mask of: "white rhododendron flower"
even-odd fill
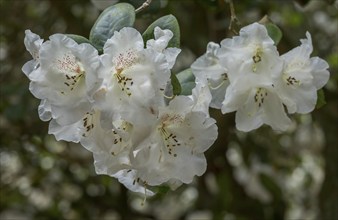
[[[115,122],[113,129],[103,129],[100,125],[100,117],[99,113],[92,118],[92,122],[95,126],[85,137],[81,139],[81,144],[87,149],[93,153],[94,159],[95,171],[99,174],[113,175],[120,170],[125,169],[130,169],[131,167],[129,156],[132,147],[130,137],[133,127],[131,124],[125,121],[121,120]]]
[[[226,88],[228,87],[229,83],[227,72],[226,68],[220,64],[219,58],[217,55],[219,48],[220,50],[220,45],[213,42],[209,42],[207,46],[207,50],[205,54],[198,58],[191,66],[192,71],[195,76],[197,82],[208,84],[212,95],[212,100],[209,106],[217,109],[220,109],[225,96]]]
[[[227,68],[228,72],[228,77],[231,83],[238,79],[240,80],[248,75],[252,75],[258,78],[262,81],[271,81],[271,74],[274,72],[279,72],[282,67],[282,62],[274,42],[269,36],[266,27],[257,23],[252,24],[242,28],[239,33],[239,36],[235,36],[231,39],[224,39],[221,43],[221,48],[219,49],[217,54],[220,60],[221,65]]]
[[[221,42],[221,47],[219,54],[222,64],[227,66],[230,84],[227,89],[225,98],[222,104],[222,113],[226,113],[236,111],[236,128],[242,131],[249,131],[257,128],[264,124],[269,124],[274,130],[286,130],[291,123],[284,110],[284,108],[280,99],[274,90],[271,74],[281,72],[283,63],[280,57],[272,39],[268,35],[266,28],[258,23],[255,23],[241,29],[240,34],[232,39],[226,39]]]
[[[40,103],[38,107],[38,111],[39,117],[42,121],[48,121],[52,119],[51,106],[49,102],[47,101],[49,100],[43,99]]]
[[[29,77],[30,73],[34,70],[38,68],[39,64],[39,59],[40,55],[39,54],[41,46],[43,42],[43,38],[42,40],[39,35],[36,34],[31,32],[30,30],[26,30],[25,33],[24,43],[27,51],[30,53],[33,59],[25,63],[23,67],[22,66],[22,71],[23,71],[25,75]]]
[[[223,114],[230,112],[236,111],[236,125],[237,129],[247,132],[258,128],[264,124],[270,125],[275,130],[283,131],[287,129],[291,123],[284,109],[284,104],[287,108],[289,113],[307,113],[313,110],[317,101],[317,90],[323,87],[327,82],[329,77],[328,64],[323,60],[317,57],[310,58],[313,48],[310,34],[306,33],[307,39],[301,40],[302,45],[281,56],[279,54],[273,40],[269,36],[266,27],[256,22],[241,29],[238,36],[222,40],[220,47],[217,43],[210,42],[207,48],[207,52],[196,60],[191,67],[196,78],[196,82],[208,85],[211,90],[213,102],[209,106],[215,108],[221,108]],[[216,82],[219,86],[216,91],[212,89],[212,76],[216,77],[220,77],[226,72],[227,83],[224,86],[219,78]],[[221,88],[225,91],[220,92]]]
[[[236,126],[238,130],[247,132],[257,128],[264,124],[268,124],[275,130],[283,131],[287,129],[291,123],[291,121],[286,114],[281,100],[270,82],[263,83],[253,76],[243,77],[243,80],[237,80],[228,87],[225,99],[222,108],[222,112],[224,113],[236,111]]]
[[[41,107],[45,106],[49,108],[53,119],[57,120],[57,123],[65,125],[74,123],[82,118],[85,113],[91,110],[91,97],[101,84],[101,82],[96,71],[100,64],[97,50],[89,44],[78,44],[73,40],[62,34],[55,34],[50,37],[50,40],[42,44],[40,50],[40,67],[33,71],[29,76],[31,82],[30,89],[34,96],[47,102],[49,106],[43,105]],[[41,109],[42,113],[46,111]]]
[[[283,102],[287,107],[289,113],[310,113],[314,108],[317,101],[317,90],[323,87],[327,83],[329,78],[328,63],[318,57],[309,58],[313,50],[311,37],[310,33],[306,32],[307,39],[301,39],[301,45],[282,55],[281,57],[284,61],[284,66],[282,71],[273,73],[274,83],[279,95]]]
[[[151,49],[145,49],[143,39],[140,33],[133,28],[126,27],[114,33],[113,37],[109,39],[104,46],[104,53],[101,58],[103,66],[100,70],[104,76],[104,88],[105,92],[104,99],[100,101],[102,110],[105,116],[114,117],[114,112],[118,112],[127,120],[133,123],[140,124],[144,124],[153,118],[156,113],[158,106],[162,105],[163,101],[163,91],[170,76],[170,72],[169,65],[164,54]]]
[[[173,179],[179,180],[184,183],[190,183],[195,175],[200,176],[206,171],[206,161],[204,153],[214,142],[217,136],[217,127],[214,119],[208,117],[204,112],[198,111],[192,111],[195,104],[191,98],[184,96],[177,96],[165,107],[160,107],[159,112],[158,119],[153,125],[152,130],[147,137],[137,147],[134,161],[132,162],[137,169],[139,177],[149,185],[158,185]]]

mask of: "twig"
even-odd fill
[[[137,13],[143,10],[147,7],[149,6],[152,1],[153,0],[146,0],[140,7],[135,10],[135,13]]]
[[[225,2],[229,4],[230,8],[231,18],[229,26],[229,30],[233,31],[236,34],[238,34],[238,31],[235,30],[233,26],[234,22],[237,26],[240,26],[241,25],[238,19],[237,18],[235,11],[234,4],[233,5],[233,0],[225,0]]]

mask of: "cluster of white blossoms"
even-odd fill
[[[128,188],[133,191],[151,195],[154,193],[146,186],[156,186],[162,184],[167,184],[174,188],[183,183],[190,183],[195,176],[200,176],[205,172],[207,164],[204,153],[214,142],[217,137],[217,127],[214,119],[210,118],[208,111],[211,97],[208,87],[202,84],[198,84],[190,96],[175,96],[170,99],[164,95],[165,90],[170,82],[171,70],[181,49],[176,48],[167,48],[169,40],[174,36],[170,30],[163,30],[156,26],[154,32],[154,38],[145,42],[139,32],[135,28],[126,27],[117,32],[105,43],[102,56],[92,45],[85,43],[79,44],[64,34],[53,34],[46,42],[38,36],[27,29],[24,41],[26,48],[31,54],[33,59],[25,64],[22,69],[30,81],[30,90],[34,96],[40,99],[39,116],[44,121],[49,121],[49,133],[55,135],[56,139],[72,142],[80,143],[88,150],[93,153],[95,169],[98,174],[105,174],[116,178]]]
[[[144,42],[142,36],[135,28],[124,27],[105,42],[101,56],[91,44],[85,43],[79,44],[65,34],[53,34],[46,42],[27,29],[24,44],[34,59],[25,64],[22,69],[30,81],[30,92],[41,101],[38,111],[42,121],[50,121],[49,133],[55,135],[56,139],[83,144],[86,149],[93,153],[95,169],[98,174],[105,174],[116,178],[132,191],[153,195],[153,192],[146,187],[167,184],[173,189],[184,183],[191,183],[195,176],[201,176],[206,170],[207,163],[204,153],[217,139],[217,127],[214,120],[209,115],[209,107],[220,109],[224,113],[236,111],[236,128],[242,131],[250,131],[266,124],[279,131],[287,130],[291,122],[287,114],[311,112],[315,107],[317,99],[317,90],[323,87],[329,80],[328,63],[317,57],[309,57],[313,50],[310,33],[306,33],[307,39],[301,40],[301,45],[280,56],[273,41],[269,36],[266,27],[256,22],[241,29],[239,35],[229,39],[225,39],[219,44],[210,42],[207,47],[207,52],[193,63],[191,67],[196,80],[196,86],[189,96],[178,95],[170,98],[165,95],[171,87],[171,70],[181,49],[168,47],[169,41],[174,37],[172,32],[158,27],[154,28],[154,38]]]
[[[206,53],[200,57],[192,64],[191,68],[196,78],[197,83],[202,85],[208,86],[212,95],[211,107],[221,110],[223,114],[236,111],[235,121],[237,129],[243,131],[250,131],[259,127],[264,124],[270,125],[274,130],[285,131],[289,126],[291,121],[285,111],[285,106],[289,114],[298,113],[310,113],[315,107],[317,99],[317,90],[321,88],[327,83],[329,76],[328,65],[326,61],[317,57],[309,58],[313,50],[311,36],[307,31],[306,35],[307,39],[301,39],[301,45],[280,56],[273,41],[269,36],[265,26],[257,23],[254,23],[241,29],[239,35],[232,38],[221,41],[220,45],[212,42],[208,44]]]

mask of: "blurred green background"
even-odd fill
[[[338,85],[338,1],[330,0],[264,0],[234,0],[236,15],[243,26],[259,20],[266,14],[281,28],[284,34],[278,48],[281,54],[299,45],[299,39],[305,38],[305,32],[309,31],[313,36],[314,51],[313,56],[318,56],[329,62],[331,75],[329,83],[324,89],[327,104],[311,114],[301,115],[292,115],[293,125],[286,133],[275,133],[269,127],[264,126],[253,132],[245,133],[237,131],[234,127],[234,114],[223,115],[218,111],[212,110],[211,115],[216,118],[219,129],[219,137],[215,144],[206,152],[208,163],[207,172],[189,185],[182,186],[175,191],[162,190],[158,195],[147,199],[145,205],[141,205],[143,197],[128,191],[114,179],[107,176],[95,175],[92,156],[81,145],[55,141],[54,137],[48,134],[48,123],[39,120],[37,112],[39,101],[31,95],[28,89],[29,81],[21,71],[23,64],[32,58],[23,45],[24,30],[29,29],[46,39],[54,33],[68,33],[81,35],[88,37],[90,29],[100,12],[89,0],[0,0],[0,69],[1,96],[0,113],[0,220],[35,219],[103,219],[110,220],[127,219],[184,219],[261,220],[266,219],[307,220],[316,219],[333,220],[338,219]],[[222,0],[153,0],[151,6],[138,15],[135,27],[142,32],[153,21],[163,15],[172,14],[177,17],[180,25],[182,51],[174,70],[179,71],[190,66],[194,59],[203,54],[209,41],[218,42],[233,35],[228,29],[230,18],[230,7]],[[136,8],[144,1],[130,0]]]

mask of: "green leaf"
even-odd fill
[[[180,45],[180,30],[178,22],[176,18],[172,15],[167,15],[158,19],[151,24],[142,35],[145,42],[150,39],[154,39],[154,30],[157,26],[161,28],[162,29],[168,29],[172,31],[174,35],[172,39],[169,41],[168,46],[169,47],[179,47]]]
[[[171,73],[171,82],[173,89],[173,95],[180,95],[181,93],[181,86],[179,81],[174,73]]]
[[[86,43],[92,44],[91,43],[87,38],[86,38],[82,36],[73,34],[66,34],[66,36],[72,39],[79,44]]]
[[[191,95],[192,93],[192,89],[196,86],[195,81],[195,77],[192,72],[190,68],[189,68],[185,70],[184,70],[177,74],[176,75],[177,78],[181,86],[181,95]]]
[[[100,48],[95,45],[88,39],[82,36],[73,34],[66,34],[66,36],[67,36],[74,40],[75,42],[79,44],[86,43],[90,44],[95,47],[98,51],[100,53],[104,52],[103,51],[102,48]]]
[[[98,48],[102,48],[107,40],[112,37],[115,31],[118,31],[124,27],[129,27],[133,26],[135,19],[135,10],[133,6],[127,3],[118,3],[104,10],[96,21],[92,28],[90,32],[89,40]]]
[[[321,89],[317,91],[317,98],[316,109],[318,109],[322,107],[326,104],[325,95],[323,89]]]
[[[266,23],[265,26],[267,28],[268,34],[273,40],[275,44],[275,45],[279,45],[278,44],[282,38],[282,32],[278,26],[272,23]]]
[[[103,53],[102,48],[99,48],[86,38],[82,36],[73,34],[66,34],[66,36],[72,39],[77,43],[79,44],[86,43],[90,44],[94,47],[100,52],[98,53],[102,53],[102,51]]]

